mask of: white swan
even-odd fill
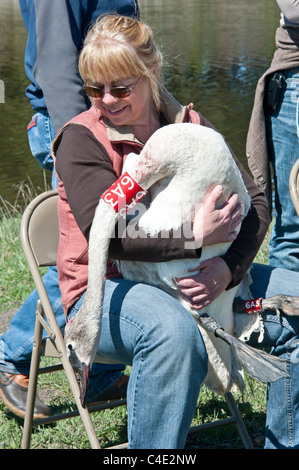
[[[224,204],[232,193],[237,193],[246,215],[250,205],[250,199],[238,168],[223,138],[218,132],[200,125],[185,123],[165,126],[153,134],[139,155],[130,160],[128,171],[130,176],[146,190],[149,188],[152,201],[149,208],[140,216],[139,225],[143,230],[152,236],[164,230],[175,230],[190,222],[197,204],[201,202],[213,185],[220,184],[223,188],[223,195],[218,205]],[[106,267],[109,243],[119,216],[111,206],[101,199],[95,213],[89,240],[89,271],[86,297],[78,314],[67,324],[65,332],[65,341],[74,370],[78,365],[78,374],[83,388],[82,394],[86,393],[85,372],[87,373],[94,359],[99,343]],[[147,263],[123,261],[119,262],[119,268],[124,278],[155,285],[167,291],[181,302],[196,318],[198,311],[192,311],[186,301],[181,298],[173,280],[188,275],[188,269],[198,266],[200,260],[188,259],[157,263]],[[233,357],[230,347],[220,340],[207,334],[200,325],[209,356],[209,370],[205,382],[216,392],[226,392],[236,383],[242,386],[242,378],[239,372],[239,367]],[[250,298],[248,274],[239,287],[225,291],[206,308],[205,312],[212,317],[229,333],[234,333],[233,298],[241,293],[242,298]],[[238,319],[244,323],[239,329],[239,336],[245,336],[259,328],[258,316],[239,315]],[[203,248],[200,261],[223,254],[228,250],[230,242]],[[84,372],[82,377],[82,364]]]

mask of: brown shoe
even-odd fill
[[[108,401],[116,401],[121,399],[126,398],[128,381],[129,381],[129,377],[125,375],[122,375],[106,390],[101,394],[87,401],[87,405],[93,405],[100,404],[104,403]]]
[[[8,408],[16,415],[24,419],[25,415],[26,406],[28,390],[28,382],[29,380],[28,375],[16,374],[10,374],[0,371],[0,397]],[[50,408],[46,405],[42,403],[38,396],[36,396],[33,419],[38,419],[50,416],[51,414]]]

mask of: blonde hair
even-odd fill
[[[153,33],[150,27],[143,23],[131,18],[114,14],[98,18],[98,19],[87,35],[79,59],[79,70],[84,82],[91,81],[95,83],[111,83],[121,79],[133,76],[137,77],[142,76],[146,77],[149,81],[152,93],[152,97],[155,105],[158,110],[160,109],[160,92],[162,84],[161,72],[162,64],[162,55],[155,43],[153,37]]]

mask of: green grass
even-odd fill
[[[19,236],[21,216],[25,208],[32,199],[36,196],[38,191],[42,192],[43,190],[39,188],[35,189],[29,179],[28,182],[24,182],[19,185],[17,189],[14,204],[9,203],[0,197],[0,314],[5,311],[10,309],[17,308],[26,298],[33,288],[33,284],[21,246]]]
[[[16,308],[24,301],[33,288],[33,283],[29,273],[19,240],[19,231],[21,216],[24,206],[34,197],[35,193],[29,186],[20,190],[15,205],[10,205],[0,199],[0,314],[9,309]],[[84,449],[90,446],[79,417],[66,420],[35,428],[32,436],[31,447],[39,449]],[[266,406],[266,386],[245,375],[246,386],[244,393],[236,392],[234,395],[253,442],[255,448],[263,448]],[[126,407],[121,407],[111,410],[106,410],[92,414],[92,418],[102,446],[108,446],[118,444],[126,441]],[[63,372],[55,372],[50,374],[40,376],[38,388],[42,400],[56,410],[64,409],[69,410],[74,409],[74,403],[66,380]],[[191,449],[237,449],[243,447],[235,426],[231,425],[199,433],[188,438],[186,448]],[[203,387],[199,396],[198,405],[192,424],[196,425],[213,420],[225,418],[231,416],[224,398]],[[0,400],[0,449],[18,449],[21,445],[23,421],[12,414]],[[255,260],[262,263],[267,263],[268,236]],[[42,358],[43,366],[55,363],[54,359]],[[1,330],[1,315],[0,317],[0,332]],[[129,367],[125,373],[130,373]]]

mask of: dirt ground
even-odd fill
[[[0,313],[0,334],[4,333],[8,328],[10,321],[14,314],[17,312],[18,308],[17,308],[10,310]]]

